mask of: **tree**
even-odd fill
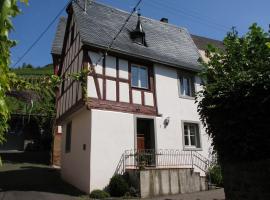
[[[9,78],[10,52],[10,48],[14,46],[16,44],[15,41],[9,39],[9,33],[13,28],[11,20],[12,17],[14,17],[19,14],[20,11],[17,5],[17,0],[0,0],[0,145],[4,140],[4,139],[3,135],[7,129],[8,127],[7,123],[9,119],[9,111],[6,102],[6,93],[10,88]],[[20,0],[23,2],[27,3],[27,0]]]
[[[270,118],[270,50],[269,45],[270,39],[270,35],[257,25],[253,24],[246,35],[239,37],[238,33],[234,30],[228,33],[224,40],[225,50],[221,50],[211,46],[208,47],[206,54],[209,59],[208,63],[201,61],[204,67],[201,75],[205,82],[204,89],[197,97],[199,114],[207,132],[212,138],[214,148],[218,155],[223,171],[226,199],[269,199],[269,174],[263,175],[262,170],[270,166],[270,150],[269,146],[270,142],[270,134],[269,130]]]

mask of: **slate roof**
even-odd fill
[[[208,45],[209,44],[210,44],[218,48],[223,49],[224,49],[224,46],[222,41],[212,39],[196,35],[191,35],[192,38],[194,42],[198,48],[198,49],[202,50],[206,50],[206,49]]]
[[[198,59],[200,55],[190,35],[186,29],[144,17],[141,17],[142,26],[145,33],[145,37],[147,46],[134,43],[130,37],[130,32],[135,29],[137,22],[137,15],[134,14],[122,32],[118,37],[111,49],[111,51],[129,55],[140,58],[146,59],[154,62],[191,70],[197,71],[201,69]],[[127,12],[101,4],[100,3],[92,2],[87,6],[87,14],[83,11],[84,1],[80,0],[78,4],[73,1],[72,5],[80,33],[83,44],[105,49],[106,49],[109,44],[120,28],[124,23],[129,14]]]
[[[66,25],[67,21],[66,17],[60,17],[59,22],[57,26],[57,28],[54,40],[52,44],[52,46],[51,53],[54,54],[60,55],[62,51],[63,42],[65,33]]]

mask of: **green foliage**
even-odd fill
[[[25,64],[21,66],[23,67],[13,68],[11,69],[11,73],[12,72],[18,75],[25,77],[30,76],[30,77],[37,76],[53,75],[54,73],[53,69],[53,65],[51,64],[46,65],[42,67],[36,67],[30,64]]]
[[[129,187],[128,184],[123,177],[124,176],[119,175],[115,175],[111,178],[108,188],[109,188],[109,192],[111,196],[115,197],[119,197],[123,196],[129,191]]]
[[[0,3],[0,75],[1,73],[0,80],[0,144],[4,141],[4,137],[3,136],[8,127],[7,122],[8,121],[10,116],[8,108],[6,104],[6,92],[10,89],[9,80],[9,76],[10,54],[10,48],[14,46],[16,44],[15,41],[9,39],[9,33],[12,29],[13,28],[11,20],[11,18],[16,16],[20,11],[17,5],[17,0],[1,0]],[[27,3],[27,1],[25,0],[26,1],[21,1]]]
[[[269,115],[270,111],[270,48],[265,44],[269,44],[270,38],[269,33],[265,32],[254,23],[250,28],[248,33],[242,37],[239,37],[236,31],[229,32],[224,40],[225,50],[221,50],[211,46],[208,47],[206,54],[209,59],[208,63],[201,61],[204,65],[204,69],[201,74],[205,82],[204,89],[197,97],[199,114],[208,134],[213,138],[213,146],[222,162],[234,162],[270,158],[270,150],[269,146],[270,140],[269,129],[270,119]]]
[[[223,186],[223,178],[221,168],[221,166],[217,164],[212,166],[211,166],[208,171],[208,179],[211,180],[211,183],[221,187]]]
[[[90,198],[97,199],[102,199],[110,197],[109,193],[106,192],[102,190],[94,190],[90,193],[89,197],[90,195]]]

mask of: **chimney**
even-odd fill
[[[168,23],[168,18],[161,18],[161,20],[160,21],[164,23]]]

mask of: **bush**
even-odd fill
[[[210,167],[208,171],[208,178],[211,184],[214,184],[221,187],[223,186],[223,178],[221,169],[220,165],[215,165],[211,167]]]
[[[109,193],[106,192],[102,190],[93,190],[90,194],[90,198],[97,199],[102,199],[110,197]]]
[[[129,187],[128,184],[123,177],[124,176],[119,175],[115,175],[111,178],[108,188],[109,188],[109,192],[111,196],[118,197],[120,197],[124,195],[129,191]]]

